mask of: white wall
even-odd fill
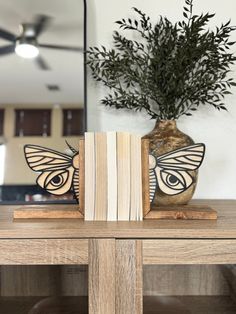
[[[218,112],[211,108],[203,108],[192,117],[183,117],[178,122],[179,128],[184,132],[191,136],[197,142],[204,142],[207,147],[206,157],[200,172],[198,188],[195,194],[195,198],[223,198],[236,199],[236,181],[235,177],[236,173],[236,143],[235,139],[236,131],[236,87],[233,95],[229,96],[226,101],[229,112]],[[94,46],[102,44],[108,47],[111,43],[111,34],[117,27],[113,22],[124,17],[133,16],[132,7],[135,6],[142,10],[149,15],[154,22],[158,15],[165,15],[173,21],[182,19],[182,12],[183,0],[127,0],[88,0],[88,46]],[[144,115],[108,109],[99,104],[99,100],[105,95],[106,91],[101,85],[96,85],[89,76],[88,83],[88,124],[89,130],[125,130],[142,134],[146,133],[152,129],[154,122]],[[216,16],[212,22],[212,26],[221,24],[231,18],[233,25],[236,25],[236,0],[217,1],[213,0],[195,0],[195,13],[208,12],[216,12]],[[232,39],[236,41],[236,31]],[[236,79],[236,71],[234,75]]]

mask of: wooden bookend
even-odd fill
[[[149,139],[142,139],[142,177],[143,199],[143,218],[146,220],[157,219],[155,220],[164,219],[170,220],[168,219],[197,220],[217,220],[217,211],[208,206],[204,205],[184,205],[162,206],[152,206],[150,203],[150,192],[149,169]]]
[[[161,219],[174,220],[178,219],[185,220],[216,220],[217,218],[217,211],[208,206],[204,205],[193,205],[189,204],[191,205],[183,205],[169,206],[151,207],[151,209],[147,215],[146,214],[145,219]]]
[[[60,165],[61,159],[70,160],[71,164],[65,168],[65,171],[73,171],[73,178],[71,175],[71,180],[73,183],[74,193],[79,203],[78,205],[33,205],[25,205],[15,210],[13,215],[14,219],[29,219],[36,218],[40,219],[51,218],[55,219],[60,218],[75,218],[84,219],[85,207],[85,143],[84,139],[79,139],[79,153],[68,144],[73,153],[74,156],[64,155],[56,151],[38,146],[30,145],[26,145],[25,150],[25,154],[29,167],[36,172],[35,164],[44,165],[49,160],[55,166]],[[150,205],[150,198],[153,197],[155,191],[152,185],[150,187],[150,180],[153,176],[149,174],[154,171],[154,167],[149,169],[149,143],[149,139],[142,139],[141,144],[142,172],[142,188],[143,210],[143,219],[182,219],[186,220],[191,219],[208,219],[213,220],[217,219],[217,212],[208,206],[202,205],[193,205],[159,206],[155,207]],[[196,149],[203,149],[204,145],[202,144],[197,144],[192,147],[187,147],[190,151],[194,148],[196,153],[201,155],[204,153]],[[61,195],[70,189],[71,185],[65,187],[61,186],[59,191]],[[44,156],[45,160],[42,160],[42,151]],[[42,186],[45,180],[38,185]],[[41,173],[45,170],[42,166]]]
[[[25,205],[14,210],[13,217],[15,219],[83,219],[83,215],[82,214],[78,209],[78,205],[55,205],[51,204],[53,205]]]
[[[77,205],[67,204],[69,205],[43,205],[25,205],[14,210],[13,217],[15,219],[76,219],[84,219],[84,176],[85,178],[84,169],[84,138],[79,141],[79,153],[75,154],[72,159],[72,164],[75,169],[73,177],[73,183],[74,191],[76,198],[79,198],[79,204]],[[63,189],[60,193],[63,194]]]

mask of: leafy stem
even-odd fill
[[[226,95],[231,94],[230,89],[236,84],[232,78],[228,78],[231,66],[236,62],[236,56],[230,51],[235,42],[230,41],[230,37],[236,27],[230,25],[230,21],[222,24],[214,30],[209,30],[208,23],[215,15],[208,13],[194,16],[193,9],[193,0],[185,0],[183,11],[184,19],[174,24],[165,17],[160,17],[154,26],[150,21],[150,17],[137,8],[133,8],[137,18],[123,18],[115,23],[119,26],[120,31],[114,31],[113,36],[114,47],[110,50],[103,46],[90,48],[87,53],[88,59],[87,63],[90,68],[92,76],[96,81],[100,82],[109,89],[109,94],[102,99],[102,104],[119,109],[126,109],[136,111],[145,111],[154,119],[177,119],[183,115],[190,115],[202,105],[209,105],[219,110],[226,110],[224,100]],[[123,35],[128,32],[127,36]]]

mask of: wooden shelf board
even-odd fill
[[[13,214],[13,218],[16,219],[72,219],[76,218],[77,219],[82,219],[84,215],[80,212],[79,207],[70,209],[71,208],[66,208],[66,205],[61,208],[56,209],[51,206],[51,208],[46,206],[38,206],[34,205],[32,206],[28,206],[27,208],[24,206],[14,210]]]
[[[217,218],[217,211],[208,206],[200,205],[180,205],[176,206],[169,206],[171,207],[164,206],[156,207],[152,207],[150,212],[145,216],[145,219],[168,219],[175,220],[179,219],[184,220],[216,220]]]
[[[182,205],[184,206],[160,207],[156,207],[151,210],[145,217],[146,220],[151,219],[155,220],[162,219],[171,219],[175,220],[179,219],[186,220],[217,220],[217,211],[208,206],[204,206]],[[71,209],[65,208],[57,209],[53,208],[53,206],[49,208],[45,206],[37,206],[33,205],[35,206],[22,207],[14,210],[13,217],[15,219],[72,219],[74,218],[79,219],[83,219],[83,215],[79,209]]]
[[[0,206],[0,239],[47,238],[115,238],[138,239],[136,238],[149,239],[161,238],[168,239],[185,239],[189,238],[194,239],[236,239],[236,200],[193,200],[192,205],[210,206],[218,211],[218,220],[210,220],[153,220],[149,219],[142,221],[121,221],[117,222],[85,221],[81,219],[21,219],[13,220],[13,211],[23,207],[18,205],[4,205]],[[63,205],[47,205],[47,209],[62,209]],[[78,209],[78,205],[65,205],[70,210]],[[28,209],[27,205],[23,208]]]

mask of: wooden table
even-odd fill
[[[236,264],[236,201],[210,201],[206,200],[194,202],[213,206],[218,212],[218,221],[188,221],[184,220],[170,221],[117,222],[86,222],[79,220],[22,220],[12,221],[12,217],[14,206],[0,206],[0,265],[68,265],[89,264],[89,314],[143,314],[142,272],[143,264]]]

